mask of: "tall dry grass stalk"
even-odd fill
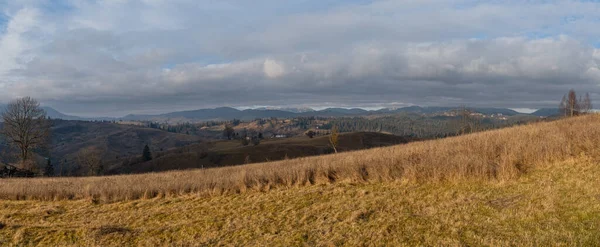
[[[239,166],[200,170],[192,170],[130,175],[99,177],[65,178],[0,179],[0,199],[24,199],[51,200],[91,198],[95,200],[111,201],[158,197],[194,193],[201,195],[217,195],[225,193],[236,193],[252,190],[264,191],[277,187],[299,186],[340,182],[349,182],[360,183],[364,182],[402,180],[415,183],[449,181],[459,181],[467,179],[496,180],[500,181],[516,178],[530,169],[543,164],[562,160],[584,153],[591,157],[600,157],[600,116],[595,114],[552,122],[539,123],[444,139],[412,143],[404,145],[337,154]]]

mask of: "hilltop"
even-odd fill
[[[287,245],[437,245],[599,245],[596,234],[600,228],[599,187],[600,133],[599,114],[555,121],[538,123],[442,139],[328,155],[230,167],[107,177],[8,179],[2,181],[0,209],[0,240],[4,244],[33,245],[72,245],[80,242],[89,245]]]

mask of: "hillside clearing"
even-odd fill
[[[494,183],[479,181],[414,185],[409,183],[395,182],[325,185],[272,190],[266,193],[256,192],[209,197],[185,196],[136,200],[99,205],[89,200],[65,201],[0,201],[0,245],[118,246],[164,246],[168,245],[191,246],[222,245],[251,246],[329,246],[386,245],[395,246],[434,245],[456,246],[460,245],[523,246],[575,245],[596,246],[600,244],[596,234],[600,228],[600,164],[586,155],[534,169],[526,175],[514,180]]]

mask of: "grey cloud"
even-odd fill
[[[590,3],[535,4],[519,6],[520,2],[512,2],[507,5],[491,4],[476,4],[467,8],[450,4],[446,1],[427,1],[429,9],[423,8],[423,1],[377,1],[371,4],[337,7],[326,12],[296,13],[284,16],[267,15],[260,18],[246,13],[235,2],[225,3],[205,11],[223,14],[239,14],[239,20],[225,20],[196,18],[192,10],[200,6],[191,1],[182,1],[184,8],[173,5],[142,5],[136,1],[129,1],[130,7],[141,7],[132,14],[124,16],[120,6],[83,3],[74,14],[57,21],[46,38],[26,37],[43,45],[27,47],[21,54],[31,54],[31,59],[18,62],[19,66],[3,76],[11,80],[4,82],[0,95],[6,99],[29,94],[68,113],[84,115],[121,115],[133,112],[148,113],[221,106],[272,105],[384,106],[398,104],[443,105],[467,105],[529,108],[552,107],[569,88],[592,93],[593,99],[600,99],[598,84],[600,80],[600,52],[587,41],[596,34],[593,30],[588,33],[574,27],[588,27],[591,22],[586,15],[594,16]],[[565,34],[541,38],[531,37],[531,33],[546,33],[544,27],[576,13],[587,17],[558,25],[557,29]],[[485,32],[484,38],[473,39],[480,32]],[[94,8],[107,6],[103,11],[93,12]],[[50,17],[41,16],[38,22]]]
[[[25,73],[33,71],[41,77],[20,89],[40,93],[34,97],[57,100],[70,95],[80,95],[74,101],[86,104],[102,104],[107,101],[136,105],[151,104],[167,104],[171,101],[187,102],[196,107],[224,105],[306,104],[321,102],[372,104],[399,101],[429,105],[453,103],[492,106],[521,107],[526,103],[527,107],[539,107],[550,106],[544,100],[557,99],[572,86],[595,94],[599,77],[587,71],[596,70],[598,61],[594,48],[563,36],[558,38],[535,40],[520,38],[508,38],[421,44],[373,44],[355,47],[340,54],[309,53],[259,58],[225,64],[205,65],[193,63],[178,65],[170,69],[139,69],[109,58],[107,54],[90,54],[89,64],[72,62],[59,63],[65,59],[32,62],[26,70],[21,71],[23,77],[35,78]],[[278,67],[276,72],[265,73],[265,65]],[[54,96],[48,94],[56,88],[64,88]],[[72,84],[57,84],[66,81]],[[53,82],[45,85],[44,80]],[[77,76],[72,71],[80,71]]]

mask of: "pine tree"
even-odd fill
[[[147,145],[146,144],[143,150],[143,160],[146,161],[152,160],[152,157],[149,146]]]
[[[251,140],[254,146],[255,146],[260,144],[260,138],[257,136],[253,136]]]
[[[224,137],[225,137],[229,140],[231,140],[235,135],[235,131],[230,125],[226,125],[224,130],[223,133]]]
[[[247,146],[249,145],[249,141],[247,137],[242,137],[241,142],[241,143],[243,146]]]
[[[49,177],[54,176],[54,168],[50,158],[49,159],[48,157],[46,167],[45,165],[44,175]]]

